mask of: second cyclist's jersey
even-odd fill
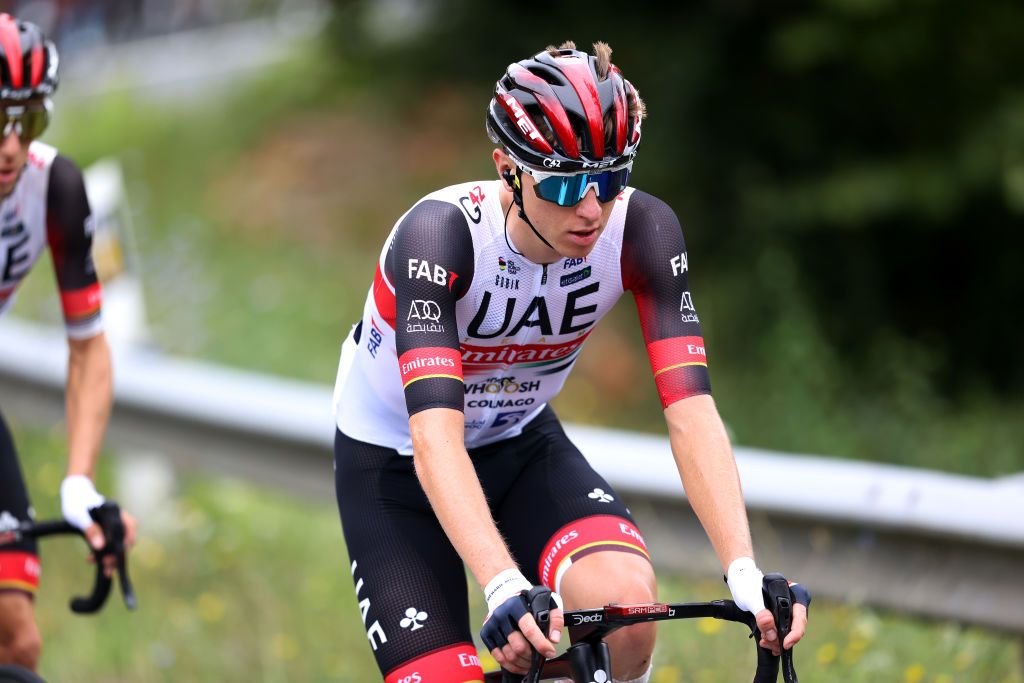
[[[427,195],[398,220],[382,250],[360,321],[344,343],[335,392],[337,427],[351,438],[412,454],[408,422],[410,415],[428,408],[445,407],[465,412],[465,444],[469,448],[516,436],[560,390],[595,325],[627,290],[633,292],[656,385],[664,406],[691,395],[711,393],[701,327],[688,286],[688,258],[679,221],[668,205],[651,195],[628,187],[617,199],[604,230],[586,258],[566,258],[550,264],[535,264],[521,255],[507,234],[498,181],[458,184]]]
[[[54,147],[39,142],[31,142],[27,161],[12,192],[0,204],[0,317],[13,306],[16,289],[48,245],[53,260],[68,337],[79,339],[92,337],[102,330],[100,311],[101,293],[91,255],[93,223],[81,172],[74,163],[58,154]]]

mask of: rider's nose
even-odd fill
[[[584,197],[577,206],[576,211],[578,216],[589,221],[594,221],[599,219],[601,214],[601,205],[597,198],[595,189],[591,188],[586,193]]]

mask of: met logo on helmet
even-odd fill
[[[505,94],[500,95],[502,101],[505,106],[513,115],[517,126],[525,136],[532,140],[543,142],[544,138],[540,134],[535,125],[517,100],[513,97]]]

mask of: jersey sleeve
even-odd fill
[[[634,190],[628,205],[623,237],[622,260],[623,288],[633,292],[652,370],[663,407],[690,396],[711,393],[706,353],[700,323],[688,285],[688,259],[681,226],[675,214],[667,204],[651,195]]]
[[[414,207],[400,223],[388,254],[390,278],[394,284],[396,305],[395,320],[396,350],[409,415],[431,408],[444,407],[464,411],[463,370],[456,315],[456,302],[468,291],[474,272],[474,257],[472,236],[463,213],[454,205],[434,200],[426,200]]]
[[[77,339],[91,338],[102,331],[101,307],[101,288],[97,278],[91,252],[94,225],[81,171],[72,161],[62,156],[57,156],[51,165],[47,199],[47,237],[54,266],[68,336]]]

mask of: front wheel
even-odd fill
[[[43,679],[30,671],[19,666],[5,665],[0,665],[0,683],[46,683]]]

